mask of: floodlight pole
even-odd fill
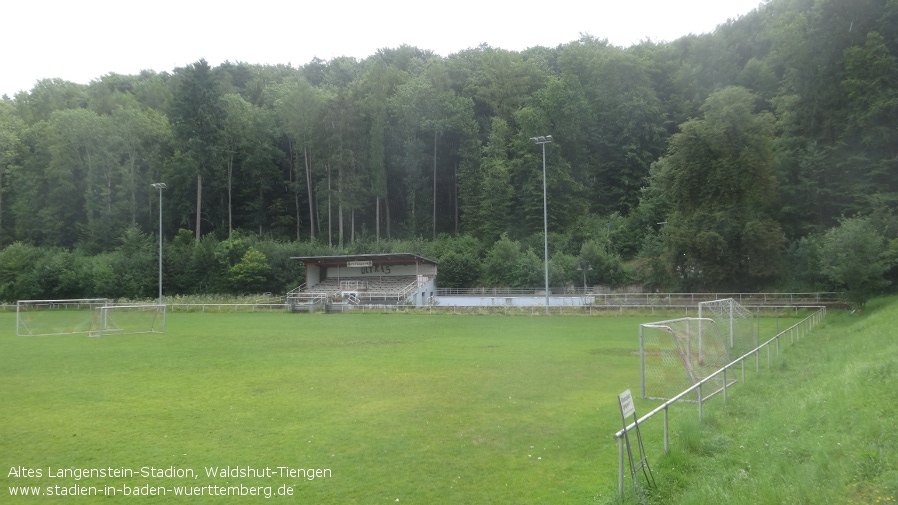
[[[545,145],[553,141],[552,135],[531,137],[530,140],[537,144],[542,146],[543,164],[543,196],[544,218],[544,254],[545,276],[545,309],[547,316],[549,313],[549,284],[548,261],[548,243],[547,220],[547,188],[546,165],[546,151]]]
[[[163,254],[162,247],[163,243],[162,238],[162,190],[166,188],[166,183],[152,183],[151,186],[159,191],[159,252],[158,257],[159,261],[158,276],[158,291],[159,305],[163,305],[162,284],[162,258]]]

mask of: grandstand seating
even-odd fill
[[[294,302],[290,305],[296,310],[301,310],[301,305],[312,303],[319,303],[323,302],[328,305],[336,303],[391,305],[405,303],[408,296],[413,293],[409,293],[411,285],[417,288],[418,280],[417,276],[410,275],[406,276],[362,277],[351,277],[329,278],[311,287],[292,291],[290,295]]]

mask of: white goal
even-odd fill
[[[151,305],[106,305],[94,308],[89,332],[89,336],[96,337],[113,334],[119,335],[124,334],[164,333],[166,309],[165,305]]]
[[[729,298],[698,303],[698,318],[708,318],[715,321],[732,358],[735,359],[755,349],[759,344],[757,335],[754,315],[746,308],[733,299]]]
[[[59,335],[89,333],[92,320],[92,312],[95,308],[108,305],[109,300],[104,298],[86,299],[32,300],[18,300],[16,308],[16,328],[18,336]]]
[[[683,317],[678,319],[640,324],[640,369],[642,398],[669,400],[695,384],[711,376],[730,362],[730,354],[723,336],[714,320],[706,318]],[[704,400],[723,388],[722,376],[717,377],[708,381],[701,391]],[[688,401],[694,398],[684,398]]]

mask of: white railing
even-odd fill
[[[274,295],[270,292],[264,293],[254,300],[254,303],[269,304],[286,303],[287,295]]]
[[[305,289],[306,285],[305,283],[287,292],[287,296],[295,295],[300,293]]]
[[[437,288],[436,293],[437,296],[527,296],[544,295],[546,288],[524,288],[502,287],[484,287],[482,288]],[[550,288],[550,292],[560,294],[564,294],[569,291],[578,289],[582,291],[584,288]]]
[[[416,282],[410,285],[405,287],[398,291],[364,291],[352,292],[358,301],[357,305],[361,304],[363,299],[369,303],[373,300],[395,300],[397,306],[404,305],[410,295],[416,291],[418,287]]]
[[[624,433],[652,418],[658,413],[663,412],[663,441],[665,454],[669,452],[669,423],[668,408],[677,401],[684,400],[691,394],[697,394],[698,412],[699,420],[702,421],[702,386],[721,374],[723,379],[723,387],[721,391],[725,402],[727,397],[727,371],[737,365],[741,366],[741,379],[745,382],[745,361],[753,355],[756,359],[756,373],[760,368],[760,351],[766,348],[768,370],[770,366],[770,347],[775,345],[777,357],[780,352],[780,340],[788,335],[792,343],[801,338],[825,318],[826,310],[825,306],[818,307],[802,307],[806,309],[817,309],[814,313],[776,335],[754,349],[734,360],[719,370],[700,381],[614,434],[614,438],[618,439],[619,464],[618,487],[619,495],[623,496],[624,466],[624,454],[623,439]]]
[[[584,305],[550,306],[550,314],[625,315],[629,313],[672,314],[681,313],[686,317],[698,313],[695,305],[682,304],[672,305],[646,304],[629,304],[609,305]],[[544,305],[532,306],[514,306],[500,305],[478,306],[441,306],[437,304],[417,309],[431,313],[451,313],[455,314],[474,313],[505,314],[503,315],[524,314],[530,315],[545,314]],[[260,300],[255,303],[185,303],[166,304],[175,310],[183,312],[188,307],[192,310],[224,312],[231,306],[233,311],[246,311],[245,307],[261,306],[286,308],[289,301],[282,302],[278,299],[267,302]],[[395,296],[398,302],[394,307],[403,311],[415,309],[414,305],[404,304],[402,296],[407,296],[411,293],[397,295],[393,292],[371,292],[363,294],[359,292],[360,298],[364,296],[368,299],[391,299]],[[803,307],[791,305],[766,305],[762,307],[751,306],[750,309],[764,311],[779,310],[781,315],[787,311],[799,311]],[[323,303],[328,295],[324,293],[303,293],[297,298],[306,303],[313,299],[317,303]],[[16,304],[0,304],[0,312],[16,312]],[[385,310],[379,305],[375,304],[374,310]]]
[[[364,280],[340,280],[340,290],[350,290],[354,291],[361,290],[368,290],[368,282]]]
[[[401,289],[397,297],[397,302],[401,302],[406,300],[413,294],[422,286],[426,283],[426,278],[418,278],[408,285]]]
[[[287,303],[273,303],[269,304],[265,303],[227,304],[204,304],[200,303],[192,304],[184,304],[177,303],[173,304],[167,304],[168,309],[172,312],[265,312],[284,311],[287,307]]]
[[[551,296],[588,296],[595,297],[595,304],[619,305],[650,304],[695,304],[699,302],[731,298],[742,304],[768,304],[773,303],[786,304],[807,304],[833,303],[839,301],[839,293],[831,292],[763,293],[657,293],[635,292],[609,293],[595,287],[553,287],[549,289]],[[496,287],[492,288],[437,288],[436,296],[541,296],[545,294],[544,288],[515,288]]]
[[[326,304],[330,296],[328,293],[322,292],[299,292],[288,297],[288,305],[291,306],[302,304],[306,305],[313,304],[311,305]]]

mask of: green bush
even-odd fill
[[[241,294],[258,293],[263,291],[266,284],[268,274],[271,270],[266,257],[263,253],[251,246],[246,251],[240,261],[234,265],[230,267],[229,272],[230,282],[232,287],[231,292],[235,292]]]

